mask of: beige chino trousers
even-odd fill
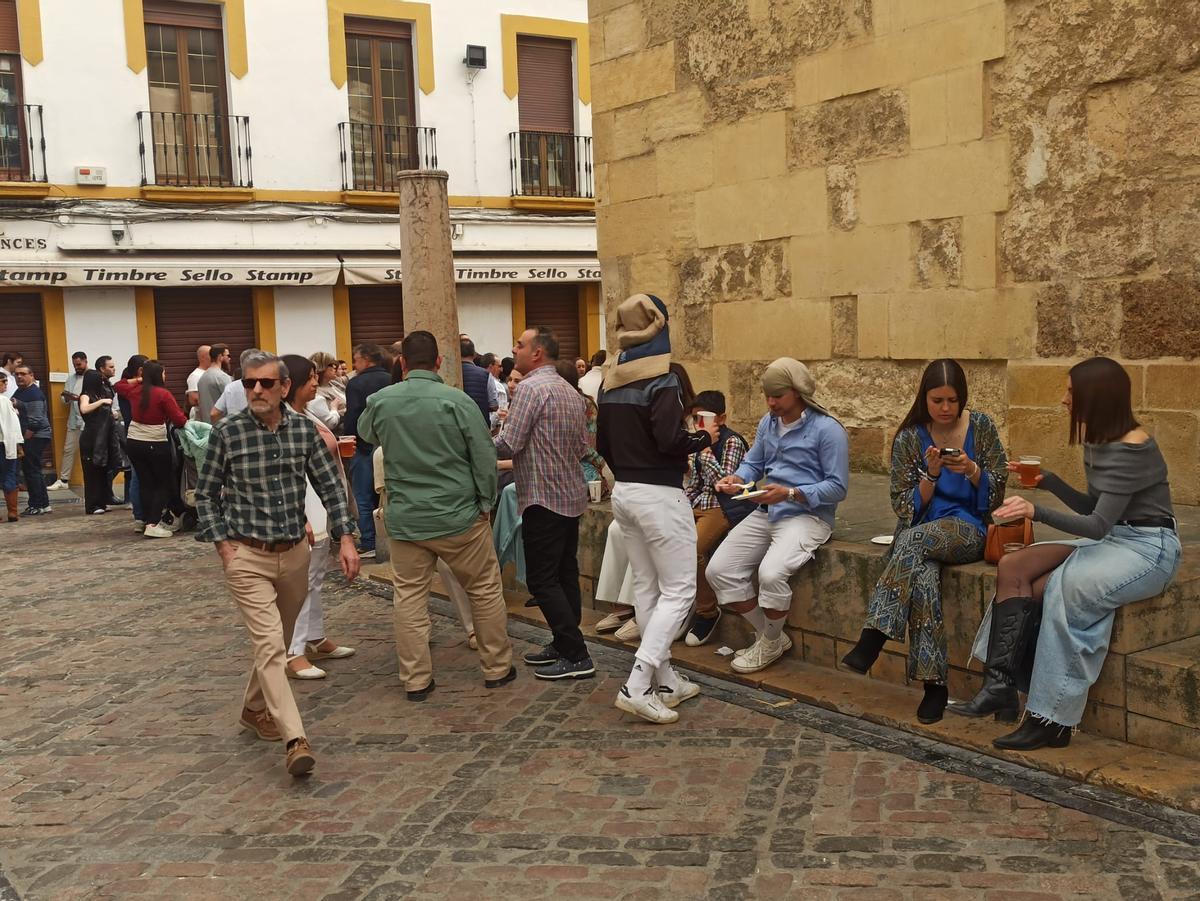
[[[274,719],[285,742],[305,736],[303,725],[286,674],[287,649],[291,641],[297,616],[307,595],[310,551],[306,541],[301,542],[285,552],[265,552],[235,541],[236,553],[225,569],[226,583],[239,608],[251,637],[254,659],[244,697],[244,706],[255,711],[266,708]]]
[[[445,562],[468,596],[483,674],[486,679],[498,679],[508,674],[512,664],[512,646],[507,634],[507,616],[500,571],[495,553],[490,525],[486,515],[482,515],[465,531],[456,535],[418,541],[388,540],[394,587],[394,626],[400,680],[408,691],[418,691],[427,687],[434,677],[429,642],[431,627],[428,609],[428,597],[438,559]]]

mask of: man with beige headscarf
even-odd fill
[[[721,605],[743,616],[755,630],[755,642],[748,648],[735,653],[730,668],[742,674],[760,671],[790,650],[792,642],[783,629],[792,599],[789,580],[828,539],[834,526],[836,506],[846,496],[849,470],[848,436],[844,428],[815,399],[816,384],[805,364],[791,358],[780,358],[769,365],[760,379],[769,411],[760,421],[753,446],[734,475],[720,479],[716,488],[728,494],[744,493],[745,486],[764,492],[744,501],[760,506],[730,532],[712,557],[705,574]],[[758,593],[750,579],[757,570]]]

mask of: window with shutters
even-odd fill
[[[350,330],[352,344],[375,343],[386,349],[403,338],[404,332],[402,300],[402,288],[397,285],[375,286],[353,286],[349,288],[350,310]]]
[[[234,368],[243,350],[257,345],[251,289],[238,287],[213,288],[160,288],[154,290],[154,297],[157,355],[165,369],[166,385],[186,410],[186,379],[196,365],[196,350],[202,344],[222,343],[229,346]]]
[[[23,105],[19,36],[15,0],[0,0],[0,181],[25,181],[31,178],[31,160],[35,149],[30,144],[30,132],[33,127],[40,127],[40,107],[36,108],[39,121],[30,121],[33,110]]]
[[[525,286],[525,306],[526,328],[546,327],[552,331],[559,342],[559,359],[574,361],[580,354],[579,290],[577,286],[570,284],[531,285]]]
[[[517,35],[518,110],[520,130],[513,137],[514,193],[522,195],[572,197],[590,195],[581,193],[581,172],[586,148],[586,166],[590,169],[590,140],[575,134],[574,42],[562,39]]]
[[[228,116],[224,57],[222,41],[222,6],[215,4],[144,0],[144,7],[150,111],[139,119],[148,122],[155,183],[170,185],[228,186],[246,183],[248,163],[248,126],[243,117]]]
[[[7,294],[0,294],[0,333],[2,333],[0,350],[21,353],[25,365],[29,366],[44,392],[50,397],[49,361],[47,349],[42,302],[40,294]],[[47,447],[44,468],[54,470],[53,442]]]

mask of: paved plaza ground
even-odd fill
[[[624,898],[983,899],[1006,901],[1084,897],[1139,899],[1200,897],[1200,848],[1134,817],[1101,818],[1056,795],[1044,778],[981,781],[962,773],[963,760],[885,751],[804,719],[802,705],[772,707],[767,696],[712,682],[670,728],[636,722],[611,707],[629,656],[599,648],[597,679],[569,685],[537,683],[526,670],[508,687],[488,692],[456,621],[435,616],[436,691],[425,704],[408,703],[395,676],[389,600],[374,589],[331,579],[326,595],[328,634],[360,650],[354,658],[331,663],[326,681],[294,684],[318,762],[312,778],[296,781],[285,775],[282,746],[258,741],[236,725],[250,648],[212,550],[185,537],[152,542],[132,533],[128,512],[84,518],[79,507],[59,504],[52,516],[1,527],[7,550],[0,559],[6,626],[0,646],[0,899],[136,898],[335,899],[441,896],[456,898]],[[528,626],[513,625],[518,652],[542,635]],[[894,733],[890,746],[902,752],[918,739]],[[1175,820],[1182,836],[1196,835],[1191,820]]]

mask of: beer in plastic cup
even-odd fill
[[[1041,460],[1039,456],[1023,455],[1018,458],[1018,475],[1021,488],[1037,488],[1037,478],[1040,474]]]
[[[717,414],[710,411],[698,411],[694,414],[698,425],[699,429],[705,429],[711,422],[715,420]]]
[[[356,436],[343,436],[338,439],[338,443],[339,453],[342,458],[350,458],[354,456],[356,449]]]
[[[1023,549],[1026,546],[1021,542],[1009,542],[1002,545],[1003,556]]]

